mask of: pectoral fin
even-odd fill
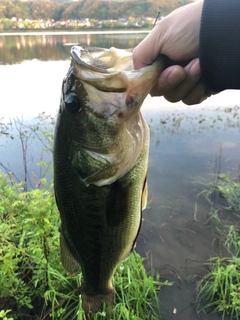
[[[103,184],[110,184],[112,181],[112,177],[114,177],[116,173],[117,169],[111,162],[111,155],[109,156],[85,149],[80,147],[77,143],[73,142],[72,145],[72,151],[75,147],[75,152],[73,152],[72,159],[72,164],[74,168],[75,168],[84,184],[87,186],[91,184],[94,184],[99,186]]]
[[[64,237],[61,233],[60,236],[60,242],[61,260],[64,267],[68,272],[73,273],[77,271],[80,267],[79,263],[76,260],[73,256],[68,247]]]

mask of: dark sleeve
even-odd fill
[[[227,89],[240,89],[240,0],[205,0],[203,6],[201,22],[199,51],[200,63],[203,79],[207,87],[213,91],[218,92]]]

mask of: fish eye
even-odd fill
[[[67,95],[65,99],[65,106],[67,110],[71,113],[76,113],[80,111],[81,109],[81,103],[77,96],[75,95],[77,94],[71,93]]]

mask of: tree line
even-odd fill
[[[53,19],[56,21],[67,20],[86,19],[84,18],[103,20],[112,20],[122,18],[126,18],[130,16],[135,17],[144,17],[149,16],[156,17],[160,11],[160,16],[164,16],[173,10],[178,7],[192,2],[192,0],[131,0],[127,1],[121,0],[122,1],[110,0],[81,0],[73,2],[67,2],[63,0],[43,1],[29,1],[7,0],[0,0],[0,19],[6,18],[10,20],[13,16],[18,19],[31,19],[35,20],[40,19],[46,20],[49,19]]]

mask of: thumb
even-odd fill
[[[203,1],[200,0],[179,8],[174,11],[158,22],[148,35],[133,51],[133,60],[134,68],[137,69],[150,64],[161,54],[166,55],[171,61],[180,62],[198,57],[199,39],[200,24]]]
[[[147,35],[148,36],[144,39],[134,48],[132,57],[134,69],[138,69],[148,65],[151,65],[156,59],[161,51],[160,44],[162,44],[158,42],[161,38],[161,34],[159,29],[158,31],[156,27]]]

